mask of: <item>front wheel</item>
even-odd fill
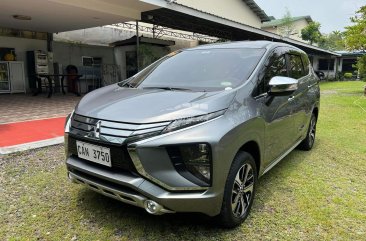
[[[300,143],[299,148],[299,149],[307,151],[311,150],[313,146],[315,141],[316,129],[317,119],[314,113],[312,113],[312,114],[306,138]]]
[[[221,212],[218,217],[221,226],[228,228],[232,228],[238,226],[246,219],[249,214],[253,201],[255,193],[257,181],[257,168],[253,157],[249,153],[245,152],[238,153],[233,162],[225,185],[224,196],[222,205]]]

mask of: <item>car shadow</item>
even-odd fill
[[[224,229],[219,227],[215,219],[199,213],[183,213],[167,214],[159,216],[150,215],[144,209],[129,205],[113,199],[104,196],[86,188],[82,188],[78,194],[77,203],[77,207],[84,218],[101,227],[108,227],[118,234],[125,234],[129,232],[133,235],[134,229],[139,229],[140,235],[148,235],[153,233],[161,235],[175,233],[179,236],[178,232],[183,230],[191,232],[195,232],[207,238],[220,236],[233,230]],[[297,169],[298,165],[306,160],[308,152],[301,151],[296,149],[291,153],[260,179],[257,190],[257,196],[260,196],[261,200],[255,200],[252,208],[252,212],[259,212],[266,203],[270,201],[272,195],[280,190],[283,180],[281,176],[284,172],[289,173],[302,171]],[[316,150],[319,142],[314,147]]]

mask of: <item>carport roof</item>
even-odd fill
[[[93,27],[135,20],[140,20],[141,12],[159,8],[157,6],[137,0],[48,0],[0,0],[0,7],[1,11],[0,18],[0,26],[2,27],[33,31],[54,33]],[[16,19],[13,15],[22,15],[30,20],[24,20]]]
[[[310,54],[340,56],[340,54],[329,51],[294,40],[247,25],[204,12],[166,0],[87,0],[89,1],[80,0],[0,0],[0,7],[2,13],[0,16],[0,26],[4,27],[52,33],[93,27],[141,19],[142,21],[179,30],[183,30],[232,40],[266,40],[283,42],[292,44],[302,49]],[[23,15],[31,17],[31,21],[14,19],[13,15]],[[265,17],[258,8],[256,13],[262,15],[263,20]],[[252,3],[252,8],[256,7]]]
[[[140,19],[145,22],[175,29],[193,32],[230,40],[265,40],[282,42],[291,44],[302,49],[309,54],[316,55],[327,55],[340,56],[340,54],[330,51],[295,40],[288,38],[269,32],[241,23],[233,21],[228,19],[195,9],[176,3],[169,3],[163,0],[140,0],[148,3],[162,7],[157,9],[143,12]]]
[[[254,13],[260,18],[262,22],[270,21],[270,19],[266,13],[258,6],[254,0],[243,0],[246,4],[247,5],[251,8]]]
[[[175,45],[175,41],[159,39],[146,37],[140,36],[139,38],[139,42],[158,46],[170,46]],[[134,36],[130,38],[125,40],[119,41],[114,42],[109,45],[112,46],[114,47],[117,46],[122,46],[135,45],[137,40],[136,37],[137,36]]]

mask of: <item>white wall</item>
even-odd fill
[[[334,69],[332,70],[326,71],[328,70],[319,70],[319,59],[322,59],[327,58],[329,57],[317,56],[313,56],[313,67],[315,71],[322,71],[325,75],[326,78],[335,78],[336,74],[336,70],[337,70],[336,66],[339,61],[339,59],[331,58],[335,60],[334,63]],[[338,69],[338,71],[341,71],[341,69]]]
[[[85,45],[80,45],[58,42],[53,42],[54,56],[54,62],[60,63],[65,67],[70,64],[81,66],[82,64],[81,56],[101,57],[104,64],[115,64],[114,57],[114,51],[112,47],[95,46]],[[47,42],[44,40],[28,39],[22,38],[8,37],[0,36],[0,47],[9,48],[15,48],[15,52],[17,61],[24,61],[24,69],[26,81],[26,87],[27,91],[30,91],[28,81],[26,54],[27,51],[40,50],[47,51]]]
[[[302,19],[294,22],[293,23],[293,29],[294,27],[293,35],[289,36],[290,38],[299,41],[308,43],[304,40],[301,38],[301,30],[310,24],[305,20],[307,19]],[[263,30],[274,33],[280,35],[282,35],[281,34],[280,30],[281,26],[273,26],[275,27],[270,27],[262,28]]]
[[[26,52],[32,50],[41,50],[46,51],[47,49],[47,43],[45,40],[27,39],[23,38],[7,37],[1,36],[0,39],[0,47],[2,47],[15,48],[15,52],[17,61],[23,61],[24,63],[24,71],[25,75],[26,87],[27,91],[29,91],[28,76],[27,69]]]
[[[97,46],[87,45],[75,44],[59,42],[54,42],[53,45],[54,62],[61,64],[65,67],[70,64],[77,66],[82,66],[82,56],[98,57],[102,57],[102,64],[113,64],[115,63],[114,59],[113,48],[111,47]]]
[[[262,27],[261,26],[261,21],[259,17],[245,4],[243,0],[177,0],[177,3],[212,14],[228,19],[245,24],[258,28]]]

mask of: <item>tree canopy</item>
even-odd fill
[[[316,21],[312,22],[306,27],[301,30],[301,36],[303,40],[309,41],[310,44],[317,43],[320,41],[321,37],[320,28],[321,24],[318,22],[314,22]]]
[[[349,50],[366,51],[366,5],[359,9],[354,17],[351,17],[351,21],[353,25],[346,27],[345,35],[345,39],[346,47]]]
[[[351,17],[351,21],[353,25],[346,27],[345,36],[345,42],[347,50],[356,51],[362,51],[366,53],[366,5],[359,9],[354,17]],[[366,81],[366,54],[357,59],[357,63],[356,66],[358,70],[360,76]]]
[[[345,50],[344,35],[342,32],[338,31],[333,31],[333,32],[329,34],[325,34],[321,36],[319,41],[318,44],[321,48],[333,51],[340,50]]]
[[[285,37],[289,37],[294,34],[295,29],[292,16],[289,10],[286,7],[286,11],[283,17],[282,18],[282,22],[281,26],[278,27],[279,34]]]

